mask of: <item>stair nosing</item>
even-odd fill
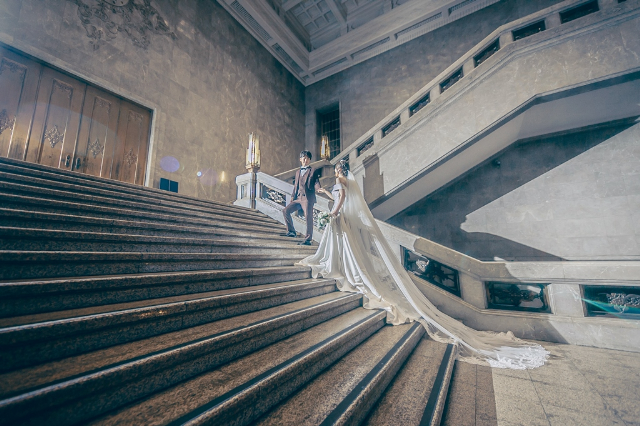
[[[258,286],[238,288],[239,291],[233,293],[206,297],[174,302],[160,303],[142,307],[124,309],[61,319],[44,321],[28,324],[0,328],[0,339],[11,334],[34,333],[44,329],[54,333],[56,338],[66,335],[65,330],[59,331],[52,330],[53,327],[62,328],[84,323],[119,318],[106,324],[96,324],[89,327],[82,328],[81,332],[91,332],[105,327],[118,326],[128,323],[144,321],[150,312],[166,310],[159,315],[154,316],[154,319],[186,312],[194,312],[198,310],[192,308],[208,302],[219,301],[215,305],[223,306],[246,301],[246,295],[256,295],[248,300],[255,300],[310,288],[329,286],[336,281],[332,279],[323,279],[321,280],[305,280],[306,282],[292,284],[280,283],[268,288],[262,288]],[[35,339],[28,339],[4,344],[22,344]],[[79,330],[68,330],[67,333],[73,333]],[[199,294],[193,292],[193,297]]]
[[[268,379],[273,378],[279,373],[280,375],[284,374],[295,365],[304,362],[306,358],[312,358],[312,356],[324,347],[328,347],[330,343],[338,341],[342,337],[361,327],[367,327],[369,322],[383,321],[386,316],[385,311],[378,310],[374,310],[374,312],[356,323],[321,341],[253,378],[205,404],[170,422],[165,426],[175,426],[185,424],[197,424],[207,418],[207,414],[222,409],[241,394],[245,392],[250,392],[252,388],[259,388],[261,383],[266,382]]]
[[[402,337],[367,374],[358,383],[353,389],[331,412],[323,421],[319,426],[326,426],[349,423],[346,419],[350,416],[351,412],[357,406],[358,402],[367,397],[372,392],[371,385],[375,385],[386,372],[399,362],[401,365],[408,358],[424,333],[424,329],[421,323],[416,321]],[[407,344],[412,345],[411,339],[415,339],[413,346],[404,357],[398,360],[397,358],[402,356],[402,352]]]
[[[30,403],[35,399],[47,397],[51,391],[58,392],[73,391],[73,386],[82,386],[88,376],[93,375],[100,380],[108,380],[105,376],[111,369],[111,374],[116,374],[130,368],[134,368],[169,357],[173,354],[190,346],[195,350],[200,346],[207,344],[212,345],[216,340],[231,339],[241,333],[245,334],[256,333],[262,328],[268,327],[275,323],[281,323],[275,328],[297,321],[296,317],[300,317],[299,321],[304,319],[304,312],[323,311],[330,308],[334,305],[343,305],[359,299],[363,296],[357,293],[348,293],[333,299],[264,319],[249,324],[206,336],[163,349],[154,352],[118,362],[49,383],[43,386],[33,388],[11,397],[0,400],[0,410],[11,409],[11,405]],[[230,344],[238,343],[254,336],[249,335],[236,342]],[[219,346],[221,350],[229,345]],[[163,369],[163,365],[154,370]]]

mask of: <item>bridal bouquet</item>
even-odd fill
[[[319,212],[317,218],[318,229],[323,230],[330,221],[331,217],[329,213],[327,212]]]

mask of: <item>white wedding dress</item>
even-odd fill
[[[459,359],[467,362],[501,368],[522,369],[535,368],[543,365],[550,354],[542,346],[518,339],[511,332],[501,333],[474,330],[438,310],[417,287],[390,248],[371,213],[353,176],[349,172],[346,186],[337,183],[333,191],[335,200],[340,189],[345,189],[345,201],[338,216],[327,225],[316,253],[302,260],[300,264],[312,267],[312,277],[335,278],[339,290],[347,292],[357,292],[363,294],[363,306],[368,309],[383,309],[387,311],[387,322],[396,325],[417,320],[421,322],[432,339],[442,342],[458,344]]]

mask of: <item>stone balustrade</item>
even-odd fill
[[[509,262],[503,261],[483,262],[378,220],[378,225],[392,248],[423,293],[444,312],[479,330],[510,331],[523,338],[640,352],[640,306],[636,306],[640,296],[640,261],[607,261]],[[282,209],[290,200],[293,185],[263,173],[258,173],[256,209],[283,223]],[[250,174],[237,176],[238,196],[235,205],[249,207],[249,192]],[[315,212],[329,211],[331,201],[321,196],[314,208]],[[295,228],[302,233],[305,229],[304,218],[294,219]],[[323,232],[316,227],[313,240],[320,241]],[[448,281],[455,281],[455,285],[449,285]]]
[[[640,65],[640,46],[637,35],[637,26],[640,19],[640,1],[599,0],[588,2],[581,0],[568,0],[499,28],[340,153],[331,163],[347,158],[376,216],[385,219],[411,205],[410,201],[386,203],[395,196],[479,141],[479,135],[493,133],[508,120],[535,104],[550,101],[544,96],[557,96],[560,92],[572,90],[595,90],[596,85],[612,78],[636,79]],[[417,200],[458,176],[515,141],[515,139],[487,148],[473,148],[484,151],[458,168],[450,167],[447,177],[435,175],[428,186],[421,182],[422,188],[411,188],[412,197],[395,197]],[[630,112],[619,111],[620,117]]]

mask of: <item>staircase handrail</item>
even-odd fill
[[[401,248],[405,248],[482,281],[552,282],[557,283],[598,283],[602,285],[635,284],[640,286],[640,261],[504,261],[500,260],[490,261],[482,261],[432,241],[376,219],[378,225],[398,256],[400,256]],[[282,210],[289,201],[294,185],[259,171],[257,175],[257,191],[256,208],[284,224]],[[245,198],[242,197],[242,186],[250,183],[250,173],[235,177],[238,188],[238,197],[234,205],[248,205],[248,189],[244,190]],[[332,201],[323,195],[319,194],[314,210],[316,215],[320,212],[329,212]],[[319,241],[324,231],[314,226],[314,240]],[[295,218],[295,223],[300,226],[300,231],[305,227],[302,218]],[[270,194],[261,190],[261,185],[276,193]]]
[[[361,159],[356,166],[356,158],[365,159],[365,155],[360,156],[358,150],[373,138],[373,144],[369,144],[368,151],[372,146],[377,151],[391,144],[404,134],[405,124],[409,123],[415,117],[423,121],[428,111],[433,111],[434,107],[433,103],[440,95],[440,84],[447,79],[458,70],[463,70],[463,79],[473,70],[480,67],[487,73],[492,69],[498,68],[499,63],[505,61],[495,62],[490,68],[483,67],[483,63],[476,65],[474,58],[498,39],[501,51],[506,46],[514,43],[513,36],[513,31],[520,29],[541,21],[545,21],[545,32],[556,33],[558,27],[565,24],[561,23],[560,13],[585,3],[585,0],[567,0],[499,27],[418,91],[406,101],[387,115],[368,131],[347,147],[331,160],[331,164],[336,164],[340,159],[349,159],[352,171],[361,167]],[[611,0],[598,0],[599,12],[616,7],[634,8],[631,3],[637,4],[637,0],[631,0],[621,3]],[[413,105],[429,94],[430,102],[420,112],[412,116],[409,110]],[[383,138],[382,129],[397,119],[400,120],[399,129],[389,136]],[[509,56],[518,51],[511,46]],[[585,21],[585,26],[592,25],[591,21]],[[475,80],[480,76],[474,75]],[[522,48],[528,45],[524,43]]]
[[[512,331],[519,337],[640,352],[640,323],[636,315],[622,316],[625,320],[604,316],[591,308],[595,304],[587,300],[586,292],[602,289],[619,299],[627,300],[627,295],[618,292],[630,292],[629,300],[634,301],[640,290],[640,261],[602,261],[510,262],[497,260],[492,262],[481,261],[378,220],[379,227],[392,248],[407,270],[414,272],[405,261],[408,252],[422,256],[422,264],[441,264],[447,269],[455,271],[458,284],[457,292],[445,288],[419,274],[410,274],[419,289],[443,311],[478,329],[501,331]],[[256,209],[284,223],[282,211],[289,202],[293,185],[263,173],[258,173]],[[490,303],[489,289],[496,285],[509,289],[514,286],[520,289],[540,289],[539,300],[545,299],[544,309],[537,312],[524,311],[509,307],[497,307]],[[238,195],[235,205],[247,206],[251,175],[237,176]],[[314,208],[315,212],[329,211],[331,200],[320,196]],[[306,227],[303,218],[294,216],[294,226],[302,233]],[[315,226],[314,241],[320,241],[323,232]],[[626,301],[624,306],[617,306],[612,301],[610,310],[626,309]]]

